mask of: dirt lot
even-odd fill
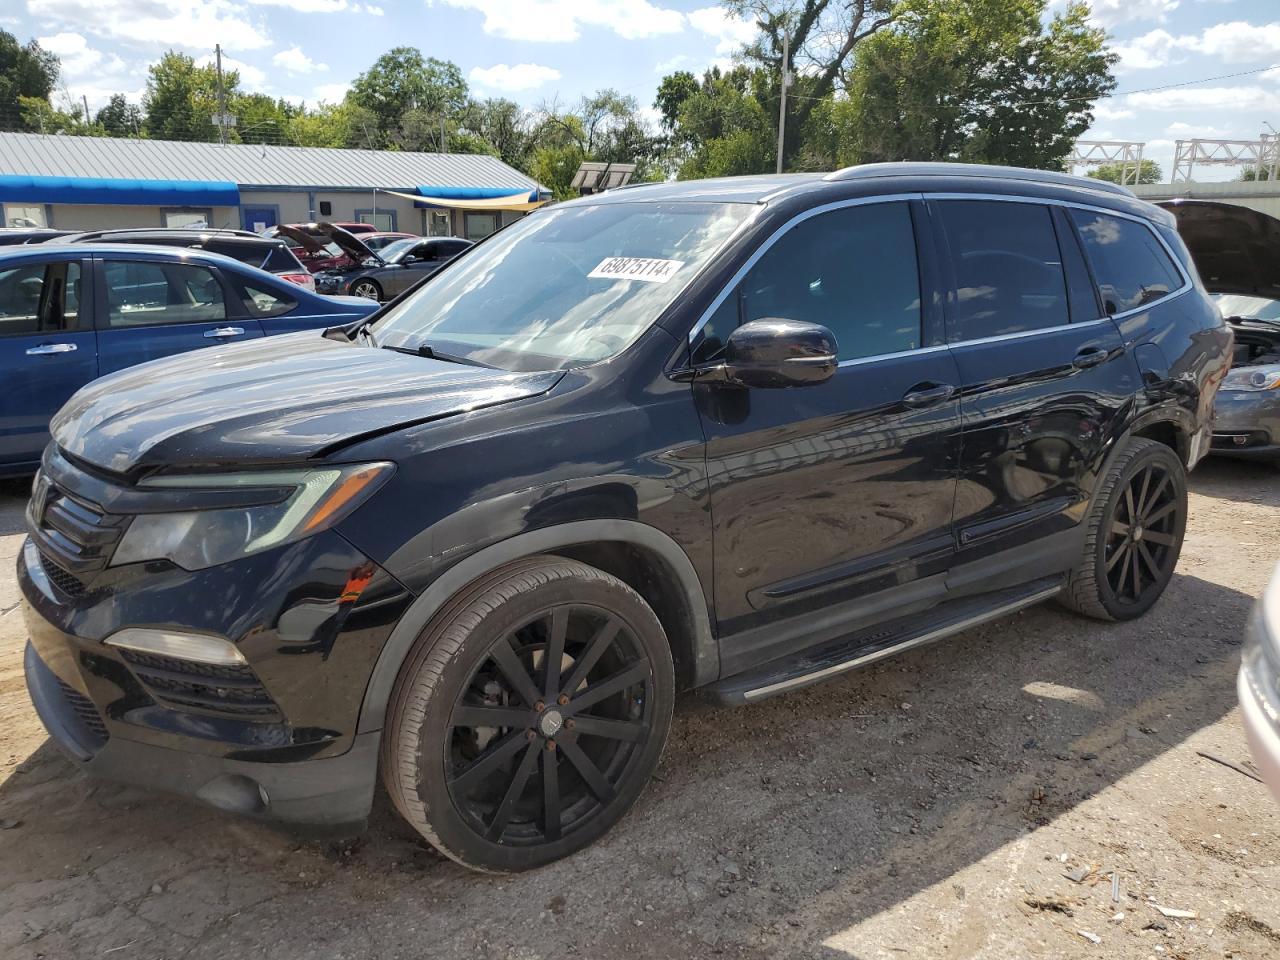
[[[1101,626],[1046,605],[868,671],[742,710],[712,709],[691,696],[681,703],[660,772],[633,814],[601,844],[569,861],[517,879],[471,876],[415,840],[381,798],[370,831],[352,843],[305,841],[147,791],[87,780],[48,743],[26,699],[21,677],[22,622],[10,571],[21,540],[19,486],[0,487],[0,827],[0,956],[5,958],[426,957],[560,958],[785,957],[844,958],[963,957],[1280,958],[1280,812],[1258,782],[1196,755],[1201,749],[1238,762],[1247,756],[1233,695],[1242,623],[1280,551],[1280,474],[1268,468],[1213,462],[1196,472],[1187,545],[1170,591],[1146,620]],[[1153,905],[1197,911],[1198,920],[1164,918]]]

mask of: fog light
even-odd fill
[[[214,636],[157,629],[129,628],[109,636],[104,642],[109,645],[141,652],[216,665],[240,665],[246,662],[238,648],[228,640]]]

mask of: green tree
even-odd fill
[[[437,144],[440,117],[447,121],[461,113],[467,102],[467,86],[459,68],[452,62],[424,57],[418,49],[410,47],[396,47],[379,57],[370,68],[356,78],[346,98],[353,104],[368,111],[374,122],[371,134],[376,135],[376,147],[392,146],[402,149],[419,149],[430,137],[428,131],[435,128]]]
[[[86,122],[82,108],[77,104],[69,106],[66,110],[57,109],[46,99],[34,96],[28,97],[23,96],[18,100],[21,125],[23,129],[49,134],[86,135],[101,135],[102,131]]]
[[[470,100],[462,114],[458,137],[472,137],[486,144],[489,150],[468,152],[488,152],[515,168],[523,170],[527,168],[533,144],[530,117],[520,105],[510,100],[499,98],[481,100]],[[451,142],[451,149],[455,149],[456,139]]]
[[[838,149],[837,163],[895,160],[953,160],[1060,169],[1075,140],[1093,123],[1092,105],[1116,86],[1110,70],[1118,58],[1105,47],[1106,34],[1088,23],[1088,7],[1076,2],[1045,23],[1046,0],[904,0],[894,25],[863,42],[852,71],[846,100],[832,109],[831,120]]]
[[[660,178],[663,172],[657,162],[663,140],[654,134],[640,112],[639,104],[634,97],[624,96],[611,89],[605,89],[584,97],[572,109],[564,109],[554,103],[541,107],[531,136],[533,144],[527,172],[553,191],[559,199],[576,195],[570,185],[573,174],[583,160],[615,163],[635,163],[637,168],[633,180],[640,181]]]
[[[293,144],[290,122],[304,111],[282,99],[276,99],[261,93],[239,93],[227,99],[228,109],[237,119],[234,130],[236,142],[255,143]]]
[[[60,75],[60,63],[56,55],[41,48],[34,39],[23,45],[9,32],[0,29],[0,129],[40,129],[28,125],[25,118],[31,115],[32,105],[24,111],[20,104],[20,98],[34,98],[48,103]]]
[[[1267,181],[1271,179],[1269,168],[1260,171],[1255,167],[1250,166],[1243,168],[1237,180],[1249,182],[1252,181]]]
[[[1142,184],[1154,184],[1163,182],[1163,174],[1159,165],[1154,160],[1144,159],[1140,161],[1137,183]],[[1118,184],[1122,184],[1123,165],[1119,163],[1106,163],[1089,172],[1088,176]]]
[[[776,82],[771,81],[765,69],[740,66],[725,73],[714,67],[699,81],[688,73],[672,74],[662,81],[655,106],[662,114],[661,126],[668,131],[666,160],[668,167],[682,179],[760,173],[773,169],[776,147],[776,132],[767,105],[776,91]]]
[[[99,109],[94,119],[95,124],[102,128],[105,135],[113,137],[137,137],[141,135],[143,121],[142,112],[137,106],[129,103],[124,95],[116,93],[110,97],[107,105]]]
[[[211,120],[218,108],[216,68],[211,65],[197,66],[191,56],[170,50],[150,67],[143,104],[146,133],[156,139],[195,141],[214,141],[218,139],[218,131]],[[226,101],[229,105],[238,95],[239,74],[235,71],[223,71],[223,81]]]

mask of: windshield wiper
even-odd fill
[[[409,355],[489,369],[499,369],[498,367],[468,357],[442,352],[426,344],[422,344],[415,348],[390,345],[383,345],[382,348]]]

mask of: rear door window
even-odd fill
[[[953,343],[1051,328],[1069,323],[1067,289],[1061,256],[1049,207],[1040,204],[1002,201],[947,201],[937,203],[949,249],[956,290],[948,317],[947,340]]]
[[[106,260],[103,265],[108,310],[107,322],[110,327],[127,327],[160,324],[215,322],[226,320],[227,314],[223,288],[217,276],[209,268],[188,264]]]
[[[287,313],[297,306],[297,301],[280,291],[248,282],[242,282],[240,285],[242,302],[250,315],[261,318],[277,317]]]
[[[1149,227],[1137,221],[1086,210],[1072,209],[1070,213],[1083,241],[1107,313],[1116,314],[1135,309],[1168,295],[1183,285],[1182,277],[1165,249]]]
[[[298,272],[305,272],[302,264],[290,249],[284,243],[271,245],[270,250],[265,260],[261,265],[261,269],[275,273]]]
[[[27,263],[6,269],[0,269],[0,336],[72,331],[78,328],[80,319],[81,266],[77,261],[46,263]]]

